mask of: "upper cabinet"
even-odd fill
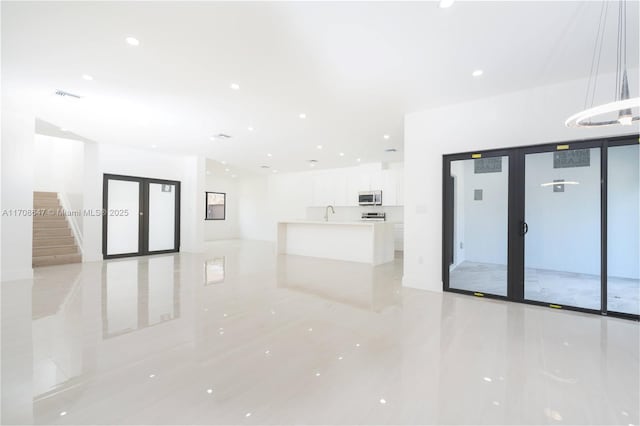
[[[383,205],[391,206],[402,205],[403,199],[403,169],[401,163],[391,163],[387,169],[382,169],[380,163],[372,163],[359,166],[339,169],[320,170],[313,172],[312,185],[312,206],[324,206],[328,205],[341,206],[358,206],[358,193],[362,191],[382,190]]]

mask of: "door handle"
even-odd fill
[[[521,235],[524,236],[527,234],[528,230],[528,224],[524,221],[523,220],[521,227]]]

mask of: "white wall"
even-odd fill
[[[36,134],[34,140],[34,191],[63,192],[78,194],[82,193],[82,185],[84,165],[84,142],[68,139]]]
[[[461,239],[465,260],[473,262],[507,265],[508,205],[508,158],[503,158],[501,173],[474,173],[474,160],[464,160],[462,164],[464,169],[463,185],[458,186],[458,195],[463,198],[464,211],[463,215],[464,229],[463,233],[464,239]],[[482,189],[482,200],[474,200],[474,189]]]
[[[218,240],[235,239],[240,237],[239,220],[239,209],[238,205],[239,195],[239,185],[237,179],[232,178],[219,167],[210,163],[212,161],[207,161],[207,169],[208,173],[205,180],[205,191],[226,193],[225,202],[226,206],[225,216],[225,220],[210,220],[204,221],[205,241],[211,241]],[[205,210],[205,195],[203,192],[201,195],[203,205],[201,209],[202,220],[204,220]]]
[[[243,179],[239,183],[238,219],[239,223],[240,235],[242,239],[268,241],[274,241],[276,233],[276,223],[273,217],[272,209],[277,202],[269,196],[269,182],[267,177],[253,177]]]
[[[6,281],[32,278],[31,260],[32,256],[32,217],[28,215],[16,215],[14,209],[25,211],[33,209],[34,166],[32,158],[34,147],[35,117],[31,108],[23,93],[16,93],[7,87],[3,87],[2,94],[2,124],[1,134],[2,138],[1,155],[2,174],[1,191],[1,208],[3,213],[0,217],[1,223],[1,281]]]
[[[582,108],[587,83],[586,78],[555,85],[530,89],[475,101],[422,111],[409,114],[405,117],[405,246],[403,285],[435,291],[442,291],[441,267],[442,221],[442,155],[477,150],[518,146],[632,133],[638,131],[638,125],[593,129],[572,129],[564,126],[565,119]],[[613,75],[603,75],[599,84],[604,93],[613,93],[613,88],[605,87],[608,80],[613,81]],[[636,78],[631,82],[632,96],[637,96],[638,83]],[[632,75],[638,76],[637,70],[632,70]]]
[[[85,142],[43,135],[35,133],[34,144],[34,191],[40,191],[62,193],[64,198],[71,204],[65,207],[81,212],[83,204],[82,198],[84,182],[84,148]],[[76,224],[82,232],[82,215],[70,217]]]
[[[203,250],[204,232],[203,216],[204,204],[204,185],[204,158],[189,156],[183,157],[151,151],[130,148],[102,143],[90,148],[87,144],[85,155],[85,164],[84,209],[102,209],[102,190],[103,174],[115,174],[181,181],[181,251],[196,252]],[[84,261],[102,260],[101,233],[102,220],[98,217],[85,217]]]

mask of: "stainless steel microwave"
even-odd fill
[[[382,191],[379,190],[375,191],[367,191],[359,192],[358,197],[358,201],[359,205],[363,206],[378,205],[382,205]]]

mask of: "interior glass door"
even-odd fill
[[[640,315],[640,159],[640,146],[636,143],[632,145],[612,146],[608,147],[607,164],[608,185],[607,190],[607,311],[636,315]]]
[[[141,185],[139,181],[134,181],[115,179],[107,179],[105,187],[107,194],[106,217],[107,221],[106,230],[106,255],[119,255],[134,254],[140,252],[139,241],[140,223],[139,216],[141,212],[140,205],[140,197]]]
[[[567,149],[568,145],[559,147],[556,151],[525,154],[525,219],[520,230],[524,236],[524,299],[546,303],[554,307],[570,306],[586,309],[601,310],[601,165],[601,148]]]
[[[507,296],[508,290],[508,236],[509,196],[509,156],[485,156],[473,155],[481,158],[472,158],[451,161],[448,192],[453,213],[452,221],[447,228],[452,242],[448,247],[449,253],[448,280],[449,288],[483,294]]]
[[[175,249],[176,213],[176,184],[154,183],[149,183],[148,190],[148,195],[149,199],[148,206],[148,251],[153,252],[171,250]]]
[[[103,207],[107,214],[103,215],[103,255],[105,259],[112,258],[174,252],[179,251],[180,231],[180,182],[140,177],[105,174],[103,185]]]

